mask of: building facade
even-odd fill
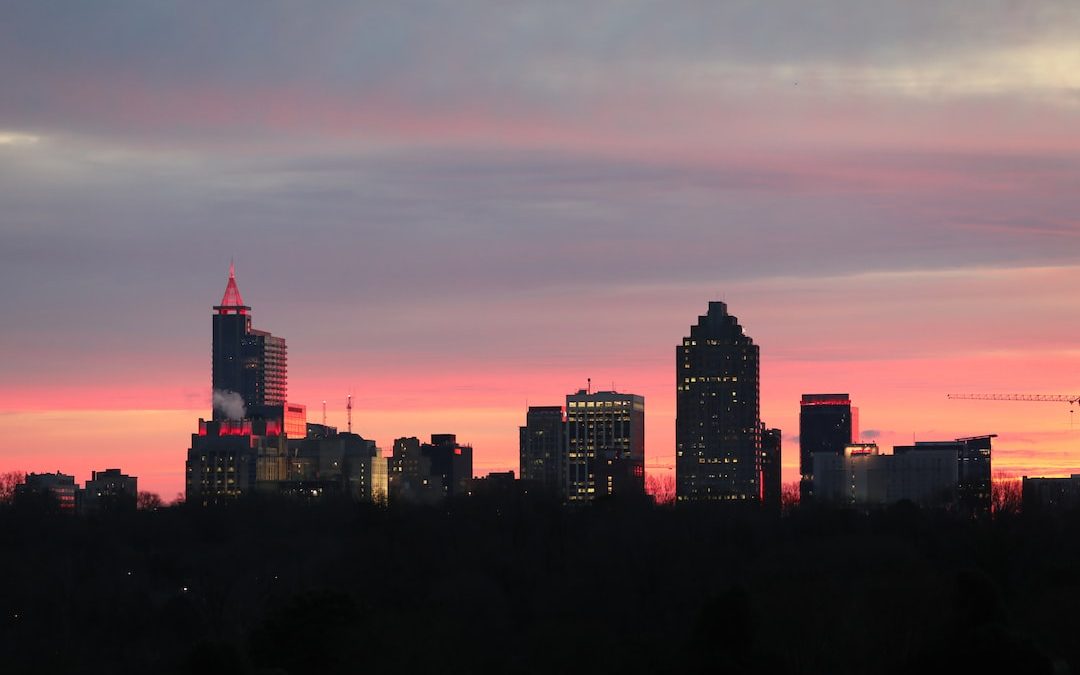
[[[389,459],[389,497],[392,502],[400,502],[422,504],[433,504],[441,500],[446,493],[441,476],[433,476],[430,456],[421,453],[421,443],[417,437],[403,437],[394,440],[392,455]]]
[[[455,434],[432,434],[430,443],[423,444],[420,449],[421,455],[429,459],[431,477],[440,479],[445,497],[458,497],[467,495],[473,475],[473,450],[471,446],[459,444]]]
[[[580,390],[566,397],[566,452],[564,460],[566,475],[564,493],[565,499],[571,502],[590,501],[599,497],[612,495],[641,496],[645,495],[644,464],[644,433],[645,423],[644,400],[642,396],[611,391],[591,392]]]
[[[563,462],[566,449],[566,422],[562,406],[530,406],[527,411],[525,426],[519,428],[519,466],[521,480],[532,482],[546,492],[563,496],[565,481]]]
[[[880,507],[906,500],[927,508],[941,508],[972,516],[988,515],[991,507],[990,482],[990,443],[993,435],[943,441],[920,442],[907,446],[894,446],[892,455],[880,454],[876,443],[848,444],[841,455],[823,452],[813,454],[813,492],[815,500],[836,504],[861,507]]]
[[[77,498],[79,489],[73,476],[58,472],[54,473],[31,473],[26,475],[23,483],[16,486],[14,492],[14,500],[17,505],[50,509],[55,508],[64,513],[75,514],[77,506]]]
[[[859,441],[858,410],[852,406],[848,393],[835,394],[803,394],[800,406],[800,501],[807,504],[813,500],[814,477],[813,473],[814,455],[821,453],[842,457],[847,446]]]
[[[992,440],[996,435],[988,435],[960,438],[949,441],[921,441],[909,446],[896,446],[893,453],[917,450],[939,449],[952,452],[956,458],[957,466],[957,497],[958,507],[969,515],[985,515],[991,513],[992,503],[992,470],[991,466]]]
[[[387,500],[387,462],[374,442],[353,433],[323,433],[328,428],[321,425],[309,425],[316,428],[308,437],[300,439],[288,438],[288,455],[284,480],[277,487],[277,491],[284,495],[308,498],[334,498],[383,503]]]
[[[205,505],[222,503],[253,493],[258,489],[273,491],[276,484],[286,478],[287,456],[286,438],[280,421],[271,419],[219,420],[200,420],[198,433],[193,434],[186,464],[186,499],[189,503]]]
[[[1080,474],[1073,474],[1069,477],[1030,477],[1024,476],[1022,480],[1022,507],[1025,512],[1044,512],[1063,511],[1080,508]]]
[[[678,501],[760,501],[762,494],[762,445],[759,400],[759,347],[745,334],[736,317],[729,314],[725,303],[713,301],[676,350],[677,413],[676,424],[676,493]]]

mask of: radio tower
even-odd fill
[[[350,393],[347,397],[347,404],[346,408],[347,412],[347,425],[348,433],[352,433],[352,396]]]
[[[322,400],[322,424],[325,428],[326,424],[326,400]]]

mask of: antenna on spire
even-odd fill
[[[352,402],[352,396],[350,392],[347,397],[347,404],[346,408],[347,412],[347,428],[349,433],[352,433],[352,411],[353,407]]]
[[[591,395],[591,377],[590,377],[588,378],[587,379],[587,393]]]
[[[322,424],[325,428],[327,422],[326,415],[326,405],[327,401],[323,399],[322,404]]]
[[[229,278],[234,280],[235,276],[235,272],[234,259],[230,257]]]

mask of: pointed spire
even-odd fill
[[[250,307],[245,306],[236,282],[235,275],[235,267],[233,261],[230,259],[229,275],[227,285],[220,305],[213,308],[222,314],[246,314]]]

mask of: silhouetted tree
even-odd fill
[[[668,474],[660,476],[653,474],[646,475],[645,485],[646,493],[650,495],[658,505],[669,504],[675,501],[676,497],[676,487],[674,475]]]
[[[0,473],[0,504],[10,503],[14,500],[15,487],[25,481],[25,473],[20,471],[10,471],[8,472]]]
[[[160,508],[164,505],[163,501],[160,496],[155,493],[144,491],[139,491],[137,498],[137,508],[140,510],[154,510]]]
[[[800,499],[799,481],[794,481],[783,484],[781,490],[781,507],[783,512],[787,513],[798,507]]]
[[[1022,480],[1012,476],[1007,472],[995,470],[992,481],[992,511],[996,514],[1011,514],[1018,513],[1022,506]]]

